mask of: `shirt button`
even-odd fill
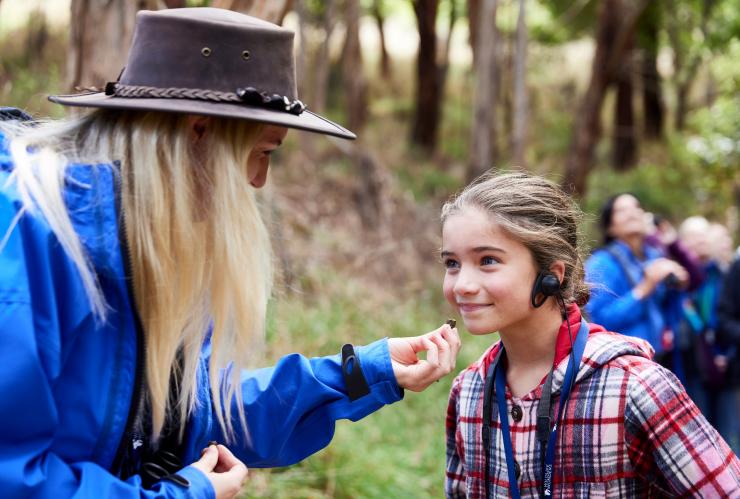
[[[518,462],[515,462],[514,464],[515,472],[515,476],[517,480],[520,478],[521,474],[521,470],[520,466]]]
[[[513,405],[512,409],[511,410],[511,415],[514,421],[517,422],[521,421],[523,414],[521,407],[517,405]]]

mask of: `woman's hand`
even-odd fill
[[[644,278],[634,289],[635,294],[638,299],[651,295],[655,290],[658,284],[666,279],[671,274],[674,276],[679,287],[685,287],[688,283],[689,275],[685,268],[676,262],[666,258],[659,258],[650,262],[644,269]]]
[[[457,329],[446,324],[436,330],[417,337],[391,338],[388,341],[393,370],[398,383],[402,388],[418,392],[422,391],[432,383],[452,371],[455,367],[456,360],[461,344]],[[426,360],[419,359],[417,353],[427,351]]]
[[[191,465],[203,472],[212,484],[217,499],[233,499],[238,495],[247,477],[248,473],[247,467],[238,459],[223,445],[209,445],[204,451],[200,459]]]

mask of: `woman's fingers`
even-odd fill
[[[222,445],[218,445],[218,463],[214,469],[215,472],[221,473],[230,472],[234,467],[241,466],[246,470],[246,466],[237,458],[234,455],[226,446]]]
[[[426,358],[426,362],[431,365],[435,367],[439,365],[440,359],[440,349],[438,345],[438,340],[436,334],[436,332],[423,337],[423,342],[425,349],[427,353]]]
[[[198,469],[205,474],[211,473],[218,464],[219,457],[219,453],[218,448],[214,445],[210,445],[204,449],[200,459],[191,465]]]
[[[237,497],[248,475],[248,469],[239,459],[234,456],[229,449],[222,445],[210,445],[204,450],[200,459],[191,465],[203,472],[212,485],[217,499],[231,499]]]
[[[389,339],[389,348],[394,372],[398,383],[401,387],[414,391],[422,391],[428,386],[453,370],[456,363],[456,358],[460,348],[460,340],[457,330],[446,324],[435,330],[426,334],[415,337]],[[420,360],[416,353],[426,351],[426,360]]]

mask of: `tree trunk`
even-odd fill
[[[281,25],[285,16],[292,9],[293,0],[213,0],[212,5],[214,7],[232,10],[256,17],[276,24]]]
[[[439,0],[412,0],[417,20],[420,40],[417,63],[416,106],[411,137],[412,142],[421,147],[428,153],[432,153],[435,147],[441,107],[441,92],[437,62],[437,45],[435,24],[437,16]]]
[[[474,68],[477,60],[476,49],[477,51],[477,41],[480,7],[480,0],[467,0],[467,12],[469,32],[469,42],[473,58],[473,66]]]
[[[72,0],[70,6],[71,10],[69,55],[67,65],[67,85],[70,89],[89,88],[102,89],[107,81],[115,81],[123,69],[132,38],[136,12],[142,9],[157,10],[157,0],[138,0],[134,1],[122,0]]]
[[[514,89],[513,135],[512,139],[513,159],[515,165],[526,168],[526,146],[528,103],[528,96],[526,80],[527,48],[527,37],[526,14],[525,8],[526,0],[519,0],[519,12],[516,31],[516,47],[514,65]]]
[[[377,25],[380,43],[381,58],[380,59],[380,74],[384,80],[388,80],[390,77],[390,58],[387,50],[384,25],[385,16],[383,0],[374,0],[372,6],[372,13]]]
[[[479,10],[477,18],[476,59],[475,69],[474,100],[472,131],[471,156],[468,167],[468,180],[472,180],[494,166],[495,154],[494,142],[491,138],[495,135],[496,103],[497,90],[495,85],[496,59],[494,27],[496,19],[497,0],[482,0],[479,5]]]
[[[456,0],[449,0],[450,9],[448,31],[444,43],[440,61],[439,62],[439,76],[440,94],[444,95],[446,85],[446,81],[449,67],[449,57],[451,45],[451,40],[455,24],[458,18],[457,4]]]
[[[649,139],[658,139],[662,136],[664,117],[664,109],[662,97],[661,80],[657,66],[658,44],[658,37],[660,26],[660,2],[654,1],[649,4],[643,15],[638,28],[638,39],[642,52],[641,64],[642,68],[641,74],[644,132],[645,137]]]
[[[331,60],[330,59],[330,40],[336,24],[336,0],[324,0],[323,5],[322,19],[325,36],[315,56],[314,73],[314,86],[312,98],[312,108],[316,113],[321,113],[325,110]]]
[[[367,83],[364,73],[359,35],[360,8],[359,0],[346,0],[345,7],[345,17],[346,35],[342,58],[342,75],[349,129],[359,133],[367,119]]]
[[[647,0],[642,0],[636,3],[628,2],[631,8],[621,0],[603,0],[599,11],[596,38],[596,48],[592,66],[592,73],[588,88],[576,115],[576,120],[563,182],[564,189],[577,195],[584,195],[586,188],[587,177],[592,167],[595,146],[601,135],[600,113],[608,84],[613,81],[618,67],[622,60],[626,47],[634,32],[638,18],[646,6]]]
[[[618,171],[624,171],[635,165],[636,160],[637,144],[636,132],[634,123],[632,65],[632,43],[629,42],[623,57],[623,61],[618,70],[616,78],[617,93],[615,103],[613,138],[613,148],[612,165]]]

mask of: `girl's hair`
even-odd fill
[[[499,174],[487,173],[480,177],[443,206],[441,216],[442,224],[451,216],[469,207],[477,208],[491,215],[500,226],[529,249],[539,271],[547,271],[555,261],[565,262],[565,272],[561,288],[564,301],[584,305],[589,299],[589,289],[585,283],[583,260],[579,245],[579,223],[583,214],[570,197],[555,184],[543,178],[524,173],[507,173]]]
[[[615,238],[609,234],[609,229],[611,225],[614,205],[617,199],[625,195],[630,195],[640,202],[639,198],[633,192],[620,192],[609,197],[604,203],[601,208],[599,219],[599,223],[604,240],[604,245],[607,245],[612,242]]]
[[[169,403],[184,422],[197,403],[198,365],[206,337],[210,332],[211,355],[208,370],[215,411],[220,425],[230,442],[234,435],[233,405],[237,407],[238,419],[246,433],[246,424],[240,392],[240,369],[246,365],[250,351],[264,331],[266,308],[272,285],[272,257],[269,236],[261,218],[254,190],[247,176],[247,158],[261,130],[261,125],[245,121],[211,118],[203,149],[195,149],[190,116],[170,113],[98,110],[80,118],[4,130],[11,135],[11,150],[15,164],[12,177],[23,200],[24,209],[41,213],[78,269],[97,319],[105,321],[107,304],[85,251],[72,225],[63,198],[65,171],[70,163],[90,164],[120,161],[122,207],[130,253],[135,299],[146,337],[146,365],[147,395],[151,404],[153,437],[156,441],[163,429]],[[180,349],[183,360],[177,401],[168,401],[171,371],[180,368],[176,358]]]

